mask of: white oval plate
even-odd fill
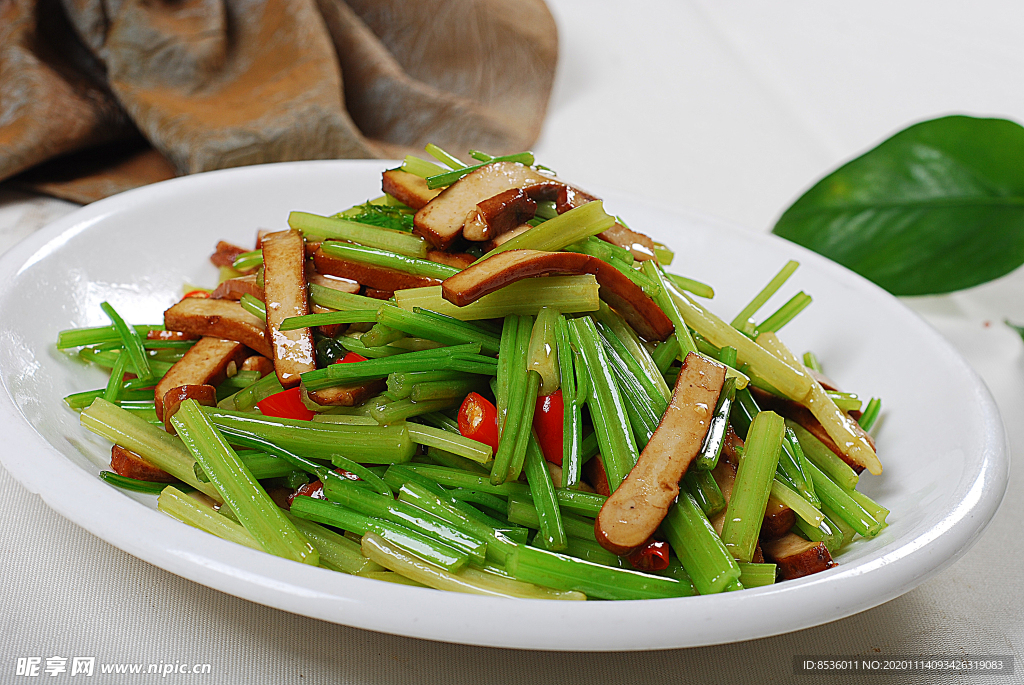
[[[607,209],[676,249],[675,271],[713,284],[718,293],[710,308],[730,319],[788,258],[804,264],[784,290],[786,298],[800,288],[815,296],[814,304],[782,333],[794,351],[815,350],[831,376],[851,391],[883,398],[884,413],[876,434],[885,474],[862,477],[862,490],[891,509],[890,524],[875,540],[857,540],[838,557],[839,567],[817,575],[764,588],[705,597],[627,602],[555,602],[494,599],[393,585],[304,566],[225,542],[172,520],[155,510],[155,497],[125,493],[96,478],[109,462],[109,444],[84,430],[60,398],[70,393],[104,386],[105,375],[54,349],[58,330],[108,323],[98,305],[106,299],[131,323],[158,323],[164,309],[179,298],[183,282],[211,285],[217,273],[207,260],[218,238],[250,246],[257,228],[283,229],[290,209],[329,214],[380,194],[381,161],[330,161],[266,165],[195,175],[128,192],[88,206],[39,231],[0,258],[0,419],[6,443],[0,461],[17,479],[59,513],[121,549],[173,573],[236,596],[292,612],[352,626],[408,636],[479,645],[552,650],[631,650],[696,646],[763,637],[828,622],[875,606],[910,590],[964,553],[994,515],[1008,483],[1008,448],[997,408],[982,381],[943,338],[894,298],[853,273],[781,239],[753,234],[608,192]]]

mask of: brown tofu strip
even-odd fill
[[[271,357],[272,353],[264,322],[255,316],[244,310],[238,302],[225,300],[186,298],[165,311],[164,318],[165,328],[190,334],[196,336],[206,336],[240,342],[265,356]]]
[[[319,273],[352,280],[370,288],[382,290],[394,290],[438,285],[442,282],[435,278],[416,276],[403,272],[338,258],[326,255],[322,250],[318,250],[313,257],[316,268]]]
[[[769,496],[759,536],[763,539],[773,539],[780,538],[789,533],[796,521],[795,513],[787,506],[773,497]]]
[[[594,274],[600,286],[600,296],[616,309],[639,334],[649,340],[663,340],[673,333],[674,327],[670,320],[641,288],[611,265],[590,255],[568,252],[550,252],[535,250],[509,250],[477,263],[446,279],[442,284],[442,297],[458,306],[465,306],[518,280],[547,275]]]
[[[273,361],[270,359],[261,355],[253,355],[246,358],[242,364],[241,369],[247,371],[259,371],[261,378],[274,371]]]
[[[307,283],[311,285],[317,285],[334,290],[351,294],[358,294],[361,288],[360,284],[353,280],[331,276],[323,275],[317,272],[312,262],[307,261],[305,267],[305,272]]]
[[[184,385],[172,388],[163,395],[163,419],[165,430],[170,433],[176,434],[176,430],[170,420],[180,407],[181,403],[186,400],[191,399],[204,406],[216,406],[216,388],[211,385]]]
[[[597,235],[600,239],[623,248],[630,250],[634,258],[640,261],[647,261],[655,258],[654,247],[654,241],[649,236],[626,227],[619,223],[615,223],[612,227]]]
[[[146,461],[139,455],[119,445],[113,445],[111,452],[110,469],[119,475],[133,479],[153,482],[170,483],[177,482],[176,478]]]
[[[711,473],[720,489],[727,504],[731,499],[737,468],[736,464],[727,461],[722,459]],[[710,519],[710,523],[720,537],[721,535],[727,509],[723,510]]]
[[[220,299],[241,300],[244,294],[248,294],[262,301],[264,297],[263,289],[257,285],[256,274],[252,274],[244,276],[225,280],[212,291],[210,295],[210,299]]]
[[[316,369],[312,333],[308,327],[282,332],[279,327],[285,319],[309,314],[308,298],[304,267],[305,262],[304,241],[299,231],[291,230],[274,233],[264,237],[262,244],[264,271],[264,287],[267,318],[267,331],[271,339],[275,371],[282,386],[286,388],[297,386],[301,380],[301,374]]]
[[[414,232],[427,240],[438,249],[445,250],[462,234],[463,227],[470,213],[476,210],[478,203],[511,189],[546,183],[558,183],[528,167],[517,163],[507,162],[497,162],[477,169],[450,186],[424,206],[418,210],[414,218]]]
[[[765,557],[777,565],[782,580],[790,580],[823,571],[837,565],[833,560],[824,543],[809,541],[793,533],[790,533],[776,540],[764,541],[762,547]]]
[[[216,251],[211,255],[210,260],[215,266],[222,267],[232,267],[235,258],[249,250],[223,241],[219,241],[216,246]]]
[[[488,252],[498,247],[508,241],[520,235],[534,227],[528,224],[524,224],[506,233],[498,236],[492,240],[485,243],[484,247]]]
[[[463,228],[463,235],[467,240],[479,242],[489,240],[515,229],[535,217],[537,205],[522,189],[513,188],[478,203],[475,209],[468,214]]]
[[[335,386],[316,391],[306,391],[305,396],[314,404],[325,406],[355,406],[386,389],[386,382],[381,379],[358,385]]]
[[[413,209],[420,209],[441,193],[441,189],[429,189],[425,179],[400,169],[393,169],[383,172],[382,178],[382,191]]]
[[[470,266],[477,259],[473,255],[465,253],[449,252],[430,250],[427,254],[427,259],[434,262],[448,265],[460,269],[464,269]]]
[[[602,547],[616,554],[626,554],[641,545],[656,531],[679,492],[679,482],[692,461],[699,453],[710,424],[726,375],[725,367],[690,352],[685,359],[669,405],[656,430],[633,468],[622,483],[605,502],[595,522],[595,535]]]
[[[386,290],[381,290],[367,287],[363,294],[367,297],[369,297],[380,300],[390,300],[394,295],[394,291]]]
[[[598,493],[606,497],[610,495],[610,486],[602,463],[599,455],[596,455],[583,465],[583,475],[587,483]]]
[[[237,368],[242,365],[248,353],[246,346],[238,342],[210,337],[203,337],[185,353],[183,357],[173,365],[166,375],[157,383],[154,393],[156,415],[162,421],[164,417],[163,399],[167,392],[176,387],[190,385],[217,385],[227,377],[228,367],[233,362]]]

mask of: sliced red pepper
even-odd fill
[[[333,363],[350,363],[364,361],[368,359],[354,352],[349,351],[343,358],[337,360]]]
[[[288,498],[288,503],[290,507],[295,497],[302,496],[308,496],[313,498],[322,500],[326,499],[323,489],[322,483],[319,479],[305,484],[301,486],[293,493]]]
[[[204,290],[197,289],[187,292],[183,297],[183,299],[188,298],[210,298],[210,293]]]
[[[628,558],[634,569],[642,571],[658,571],[666,569],[669,564],[669,546],[667,542],[650,539],[646,543],[629,554]]]
[[[553,394],[537,398],[533,424],[541,450],[546,460],[557,465],[561,465],[563,460],[563,432],[564,404],[561,388]]]
[[[273,417],[302,420],[311,420],[315,414],[302,403],[299,386],[270,396],[257,403],[257,406],[264,415]]]
[[[497,422],[497,408],[485,398],[476,392],[471,392],[467,396],[460,408],[458,415],[458,429],[463,436],[480,442],[489,445],[496,454],[499,440]]]

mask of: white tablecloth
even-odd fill
[[[1003,116],[1024,122],[1024,41],[1024,4],[992,2],[823,3],[802,0],[785,3],[647,2],[629,6],[609,1],[549,0],[561,30],[560,70],[541,141],[535,146],[539,159],[579,185],[615,188],[730,220],[754,231],[768,231],[779,212],[823,173],[910,122],[952,112]],[[18,657],[94,655],[98,661],[210,663],[211,675],[167,676],[165,682],[356,683],[414,683],[797,682],[792,661],[796,654],[845,655],[958,654],[1016,654],[1017,676],[991,682],[1024,682],[1024,572],[1020,521],[1024,519],[1024,481],[1016,470],[1002,508],[981,540],[961,559],[907,595],[856,616],[798,633],[725,646],[646,653],[589,654],[524,652],[457,646],[378,634],[315,621],[240,600],[183,580],[125,554],[56,515],[0,470],[0,682],[30,682],[14,674]],[[907,300],[910,305],[955,344],[986,381],[1000,406],[1015,453],[1024,445],[1024,342],[1001,323],[1005,317],[1024,323],[1024,273],[955,295]],[[75,207],[68,203],[6,191],[0,193],[0,250]],[[987,682],[981,676],[917,675],[905,682]],[[154,682],[155,676],[128,676],[107,682]]]

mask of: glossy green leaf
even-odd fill
[[[949,116],[912,125],[819,181],[780,217],[773,232],[837,261],[897,295],[919,295],[955,291],[990,281],[1024,264],[1024,128],[1008,120]]]

